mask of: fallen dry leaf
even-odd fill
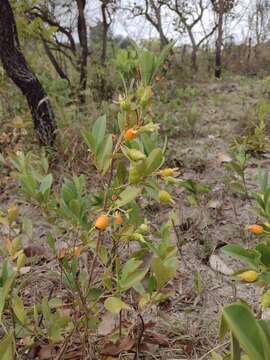
[[[29,245],[23,249],[26,256],[26,257],[30,257],[39,256],[46,257],[46,251],[44,247],[37,245]]]
[[[31,268],[30,266],[24,266],[26,267],[21,267],[19,271],[21,275],[23,275],[29,272],[30,272]]]
[[[154,344],[156,344],[163,347],[169,347],[169,342],[166,337],[158,333],[150,331],[147,331],[144,335],[144,342]]]
[[[218,255],[214,254],[212,254],[209,259],[209,263],[211,268],[215,271],[219,272],[225,275],[231,275],[234,273],[233,269],[229,268],[225,263]]]
[[[50,345],[44,345],[43,347],[42,345],[38,353],[38,358],[42,360],[52,359],[53,357],[54,347]]]
[[[103,345],[102,352],[101,350],[102,355],[110,355],[114,356],[118,355],[122,352],[131,350],[135,344],[135,341],[131,338],[127,336],[120,339],[115,343],[111,342],[107,342]]]
[[[101,336],[105,336],[111,333],[118,325],[118,316],[109,312],[106,312],[103,316],[101,321],[98,327],[98,335]]]
[[[228,163],[232,161],[232,158],[227,154],[220,153],[218,156],[218,162],[221,163]]]

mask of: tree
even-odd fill
[[[112,23],[112,15],[116,10],[116,0],[99,0],[101,1],[101,5],[102,25],[102,45],[101,58],[101,62],[104,64],[106,60],[107,55],[107,51],[108,35],[110,26]]]
[[[260,43],[266,40],[269,35],[270,23],[270,1],[268,0],[255,0],[257,1],[253,1],[250,7],[250,12],[248,20],[249,24],[249,29],[253,32],[255,33],[256,45],[260,45]]]
[[[134,16],[144,16],[147,21],[156,29],[159,35],[160,41],[160,46],[162,50],[169,42],[168,38],[167,38],[163,29],[162,18],[162,7],[164,7],[164,2],[160,0],[144,0],[144,4],[139,4],[135,2],[133,9],[132,7],[132,12]]]
[[[42,40],[46,54],[60,77],[66,79],[70,85],[74,87],[79,95],[80,104],[85,104],[85,92],[87,85],[87,66],[89,54],[88,45],[87,23],[85,18],[86,0],[74,0],[60,1],[48,0],[45,2],[35,2],[33,6],[29,6],[25,12],[28,17],[32,21],[37,18],[42,20],[45,28],[49,26],[54,29],[52,37],[45,37],[41,27],[40,32],[40,36]],[[78,74],[78,85],[72,84],[69,76],[58,59],[61,57],[59,55],[71,64]],[[79,40],[79,44],[76,43],[76,31]]]
[[[222,52],[223,32],[224,18],[226,14],[228,14],[233,8],[235,4],[235,0],[211,0],[212,2],[213,8],[218,17],[218,33],[216,42],[215,63],[215,75],[216,79],[221,77],[222,69]]]
[[[200,47],[209,37],[213,35],[218,25],[216,24],[211,25],[209,30],[205,30],[203,35],[199,40],[198,36],[195,36],[196,27],[203,22],[203,18],[205,11],[208,7],[208,3],[205,3],[204,0],[192,0],[188,2],[184,0],[167,0],[166,3],[167,5],[177,16],[174,21],[175,25],[175,30],[181,33],[186,31],[191,41],[192,49],[191,58],[192,68],[196,71],[198,70],[197,61],[197,54]]]
[[[53,146],[56,134],[56,125],[53,111],[47,95],[35,74],[31,71],[21,50],[14,15],[12,9],[8,0],[0,0],[0,57],[3,67],[7,74],[20,89],[27,100],[33,119],[36,132],[39,140],[42,145]]]

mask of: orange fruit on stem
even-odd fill
[[[256,234],[262,234],[264,230],[262,226],[255,224],[250,226],[249,225],[248,229],[251,233]]]
[[[133,128],[129,128],[124,134],[125,141],[126,140],[134,140],[132,139],[136,138],[138,132]]]
[[[115,224],[118,225],[122,225],[123,223],[123,219],[120,213],[118,211],[115,215],[115,219],[113,220],[115,220]]]
[[[105,230],[109,225],[109,216],[104,214],[100,215],[96,220],[95,225],[96,229],[101,230]]]

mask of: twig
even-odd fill
[[[180,236],[177,228],[173,219],[172,218],[172,223],[175,235],[176,235],[177,241],[177,245],[178,251],[180,255],[181,259],[183,262],[186,268],[187,266],[187,264],[184,258],[182,251],[182,246]]]
[[[138,318],[139,318],[141,322],[141,326],[140,327],[138,323],[137,330],[137,339],[136,348],[136,352],[134,356],[134,360],[139,360],[140,358],[140,347],[141,343],[145,328],[144,321],[142,316],[139,312],[138,314]]]
[[[228,345],[230,342],[231,341],[228,341],[224,343],[219,345],[212,349],[202,356],[199,360],[203,360],[204,359],[210,354],[214,351],[219,349],[223,347]]]

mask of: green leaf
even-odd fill
[[[53,180],[53,178],[52,174],[48,174],[47,176],[43,178],[41,183],[40,186],[40,192],[45,196],[47,196],[49,192],[49,191],[51,188]]]
[[[228,324],[227,323],[223,315],[223,313],[220,320],[219,329],[219,336],[221,340],[224,340],[225,335],[226,335],[229,330]]]
[[[213,351],[212,353],[211,351],[211,356],[212,360],[223,360],[223,357],[217,353]]]
[[[32,238],[33,230],[33,226],[32,222],[28,217],[24,217],[23,219],[22,228],[25,233],[26,233],[29,238]]]
[[[107,172],[110,166],[112,158],[113,145],[112,134],[108,135],[106,139],[103,143],[99,151],[97,159],[98,164],[98,168],[101,170],[103,175]]]
[[[231,360],[241,360],[241,350],[239,342],[232,333],[231,336]]]
[[[105,300],[104,305],[107,310],[114,314],[119,314],[121,310],[128,309],[126,310],[130,309],[129,305],[128,305],[125,303],[120,299],[116,297],[110,297]]]
[[[142,261],[131,258],[133,259],[128,260],[124,266],[122,270],[122,273],[119,282],[119,284],[122,290],[126,290],[137,285],[145,276],[148,271],[148,268],[142,269],[138,268],[142,265]]]
[[[164,158],[161,149],[157,148],[158,149],[155,149],[150,153],[145,162],[146,166],[145,175],[148,176],[154,172],[154,171],[158,170],[163,163],[164,162]]]
[[[254,316],[250,310],[246,305],[239,303],[224,306],[223,315],[225,320],[234,336],[239,342],[243,349],[251,359],[261,360],[265,360],[270,359],[270,349],[269,344],[263,330]]]
[[[255,251],[256,250],[261,254],[261,258],[260,259],[263,264],[267,267],[270,268],[270,249],[269,245],[268,245],[264,243],[260,243],[255,247]]]
[[[93,152],[95,152],[96,144],[95,139],[90,131],[82,130],[84,131],[81,131],[82,136],[85,142],[89,149]]]
[[[258,251],[251,249],[245,249],[241,246],[236,244],[231,244],[233,245],[227,245],[223,247],[222,247],[221,251],[227,255],[228,255],[234,258],[239,259],[243,262],[255,268],[260,264],[260,254]]]
[[[132,258],[128,260],[123,267],[122,271],[121,278],[124,279],[130,274],[136,270],[141,266],[142,262],[141,260],[137,260],[133,258]]]
[[[96,154],[99,149],[100,145],[103,143],[105,135],[106,129],[106,115],[102,115],[104,116],[99,117],[94,124],[92,130],[92,135],[95,140],[95,152]]]
[[[128,204],[137,198],[141,192],[141,188],[138,188],[134,186],[128,186],[124,191],[119,194],[119,198],[115,203],[115,208],[119,208],[124,206]]]
[[[121,290],[126,290],[133,287],[137,286],[144,278],[147,272],[148,272],[148,268],[143,269],[137,270],[128,275],[126,278],[119,280],[119,284],[121,288]]]
[[[142,82],[146,85],[150,84],[154,74],[155,70],[155,56],[149,51],[144,49],[140,49],[139,52],[139,56],[138,61],[139,59],[139,65]]]
[[[152,271],[154,274],[157,282],[157,286],[159,289],[163,286],[170,280],[174,277],[176,270],[174,267],[166,266],[163,261],[159,258],[154,258],[151,262],[151,267]]]
[[[26,322],[26,315],[23,302],[21,298],[17,295],[16,296],[12,298],[12,307],[15,314],[18,320],[24,325]]]
[[[270,307],[270,292],[269,290],[267,291],[261,296],[260,301],[260,302],[262,309],[266,309],[266,308]]]
[[[13,274],[7,279],[6,280],[3,287],[0,288],[0,320],[1,322],[3,312],[5,305],[6,299],[10,291],[16,276],[17,275]]]
[[[0,348],[1,360],[12,360],[15,358],[15,354],[14,337],[12,331],[9,332],[9,333],[2,338],[0,344]]]
[[[102,290],[100,288],[96,288],[92,287],[93,288],[90,288],[88,292],[87,297],[90,301],[96,301],[102,294]]]

